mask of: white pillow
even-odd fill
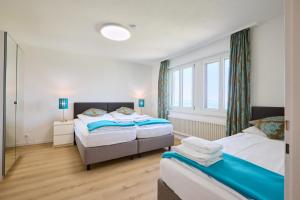
[[[256,127],[254,126],[252,126],[248,128],[243,130],[242,132],[245,133],[253,134],[258,135],[263,137],[267,137],[265,133]]]

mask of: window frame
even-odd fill
[[[181,67],[181,93],[180,97],[181,101],[180,107],[185,110],[194,110],[194,93],[195,83],[194,79],[195,81],[194,75],[195,77],[195,64],[188,64]],[[183,73],[184,69],[188,69],[186,68],[192,68],[192,105],[190,106],[183,106]]]
[[[195,100],[194,102],[195,94],[194,96],[195,80],[195,64],[191,63],[187,63],[189,64],[186,64],[170,68],[169,71],[169,75],[170,79],[169,83],[169,87],[170,95],[169,93],[170,98],[169,103],[169,108],[174,111],[185,111],[190,112],[188,111],[193,111],[195,107],[194,104]],[[183,106],[183,70],[187,68],[192,68],[192,105],[191,107]],[[179,71],[179,106],[174,106],[173,101],[173,89],[174,85],[173,74],[175,71]]]
[[[221,67],[221,61],[219,57],[215,57],[213,58],[205,59],[203,63],[203,98],[203,103],[202,108],[207,111],[211,111],[214,112],[219,111],[221,102],[220,103],[221,98],[220,96],[221,80],[222,72],[220,71]],[[207,65],[212,63],[216,63],[217,61],[219,64],[219,75],[218,73],[219,81],[219,88],[218,103],[218,107],[217,109],[211,108],[207,108],[207,73]]]
[[[230,74],[230,58],[228,54],[224,54],[221,59],[222,59],[223,65],[222,69],[223,71],[223,98],[222,102],[223,100],[223,105],[222,110],[223,112],[227,112],[225,94],[226,93],[225,88],[225,82],[226,78],[225,75],[226,77],[225,70],[225,60],[228,59],[229,61],[229,76]],[[228,78],[228,90],[229,90],[229,82],[230,80],[228,76]],[[230,91],[228,91],[226,91],[228,92]]]
[[[169,89],[172,89],[173,79],[172,73],[177,70],[179,70],[180,83],[179,100],[179,106],[173,106],[173,90],[169,90],[169,98],[170,96],[169,104],[169,108],[172,114],[179,113],[192,114],[205,116],[220,117],[226,117],[225,101],[225,60],[228,59],[230,60],[229,51],[216,54],[189,62],[175,66],[170,66],[169,71],[169,78],[170,76],[169,85]],[[207,92],[206,75],[206,64],[218,61],[220,63],[219,76],[219,109],[205,108]],[[183,69],[187,68],[192,67],[192,72],[193,76],[192,85],[192,107],[183,107],[183,97],[182,99],[183,91]]]
[[[181,102],[180,98],[181,96],[181,77],[180,68],[176,67],[177,68],[173,68],[170,70],[169,71],[170,82],[169,87],[170,95],[169,93],[170,98],[169,105],[170,103],[170,108],[176,109],[180,108]],[[174,92],[173,94],[174,88],[174,75],[173,75],[177,70],[179,73],[179,101],[178,106],[174,106],[173,102]]]

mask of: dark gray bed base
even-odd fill
[[[137,139],[138,145],[138,154],[139,154],[150,151],[160,149],[165,147],[169,147],[169,150],[171,150],[171,146],[175,145],[174,144],[174,136],[173,134],[169,134],[169,135],[160,136],[156,137],[141,139]]]
[[[86,166],[87,170],[90,170],[91,164],[93,164],[111,160],[128,156],[132,156],[137,155],[141,156],[141,152],[142,153],[167,147],[171,148],[174,144],[174,134],[169,134],[171,135],[167,135],[156,137],[144,139],[139,139],[128,142],[110,145],[101,146],[95,147],[84,147],[79,138],[75,134],[75,140],[83,162]]]
[[[132,156],[136,154],[137,154],[137,149],[138,145],[136,140],[135,140],[128,142],[111,145],[100,146],[96,147],[84,147],[80,140],[76,135],[75,137],[76,143],[81,157],[83,162],[86,166],[87,170],[90,170],[91,164],[102,162],[119,158],[128,156]]]
[[[157,190],[158,188],[157,195],[157,200],[181,200],[173,190],[168,187],[168,186],[163,180],[159,179],[158,182],[158,186]]]

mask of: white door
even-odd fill
[[[300,199],[300,0],[285,0],[285,71],[285,102],[286,120],[288,120],[288,129],[285,134],[286,142],[289,146],[289,153],[286,154],[285,181],[285,199],[290,200],[296,200]]]

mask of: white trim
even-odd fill
[[[203,62],[205,60],[209,60],[211,58],[217,57],[221,55],[228,55],[229,57],[229,51],[220,51],[220,52],[213,54],[209,56],[199,57],[201,58],[194,59],[191,61],[186,62],[171,66],[168,67],[169,70],[176,68],[179,68],[183,66],[194,64],[201,62]]]
[[[194,110],[194,86],[195,88],[194,81],[194,70],[195,64],[190,64],[192,65],[186,65],[181,68],[182,72],[181,74],[182,76],[182,80],[181,85],[182,83],[181,92],[180,99],[182,99],[181,106],[182,109],[189,110]],[[190,106],[183,106],[183,83],[184,85],[183,80],[183,71],[188,68],[192,68],[192,105]]]
[[[220,109],[220,88],[221,80],[220,82],[221,72],[220,74],[221,64],[222,66],[220,56],[216,57],[213,57],[206,60],[204,60],[203,65],[204,72],[203,75],[203,85],[204,89],[203,98],[203,109],[205,110],[212,111],[216,111]],[[214,63],[219,63],[219,75],[218,73],[219,84],[218,91],[219,89],[218,102],[218,107],[217,109],[211,108],[207,108],[207,65]]]
[[[229,58],[229,52],[227,51],[204,58],[200,59],[196,59],[197,61],[187,63],[169,68],[169,74],[171,75],[169,87],[171,88],[170,93],[170,102],[169,100],[170,105],[169,107],[171,112],[183,113],[187,113],[195,115],[215,116],[220,117],[226,117],[225,102],[225,86],[224,82],[225,78],[224,62],[226,58]],[[205,103],[206,105],[206,94],[207,96],[206,87],[206,64],[215,62],[219,62],[219,109],[207,109]],[[189,67],[193,67],[193,85],[192,107],[183,107],[183,70]],[[173,86],[174,88],[173,72],[179,70],[180,87],[179,95],[180,93],[179,100],[179,106],[173,107]]]

